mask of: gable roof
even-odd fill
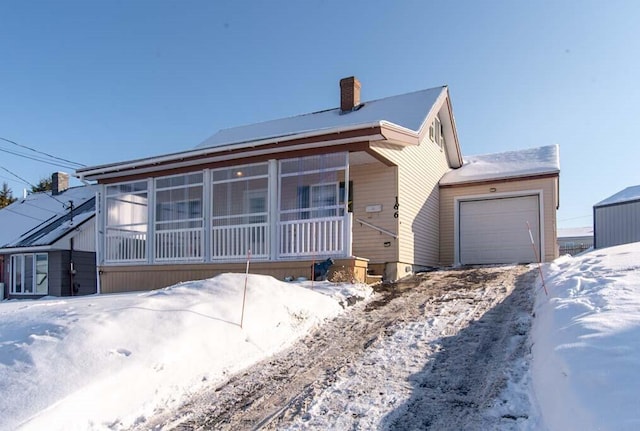
[[[337,145],[382,141],[402,146],[418,145],[420,136],[425,133],[427,123],[443,108],[449,113],[442,123],[448,125],[447,152],[451,166],[458,167],[462,160],[447,87],[443,86],[361,103],[351,111],[343,112],[338,108],[221,130],[193,149],[159,156],[77,169],[76,173],[79,178],[92,180],[114,178],[130,175],[138,175],[172,169],[179,169],[197,164],[215,163],[251,157],[260,157],[300,149],[319,149]]]
[[[640,200],[640,185],[636,186],[630,186],[615,194],[595,204],[594,207],[599,207],[612,205],[629,202]]]
[[[464,157],[464,162],[462,167],[447,172],[440,181],[441,185],[451,185],[516,178],[549,174],[558,174],[560,170],[559,159],[559,150],[557,145],[550,145],[541,147],[498,153]]]
[[[50,192],[43,192],[31,194],[0,210],[0,249],[40,245],[49,245],[95,214],[95,207],[94,198],[99,186],[94,185],[70,188],[53,197]],[[72,226],[67,206],[70,200],[74,203],[74,222]]]
[[[441,94],[447,89],[443,86],[375,100],[362,103],[356,110],[344,113],[338,108],[285,118],[225,129],[219,131],[200,144],[195,148],[213,148],[243,143],[259,141],[320,131],[332,132],[347,127],[363,126],[382,123],[389,123],[414,132],[419,133],[430,111]]]

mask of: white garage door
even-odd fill
[[[538,255],[540,251],[539,214],[539,196],[518,197],[465,201],[459,201],[459,238],[460,264],[467,264],[527,263],[537,261],[538,257],[534,253],[526,223],[530,224]]]

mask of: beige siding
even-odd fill
[[[237,273],[244,273],[246,269],[246,263],[232,263],[228,264],[183,264],[161,265],[119,266],[100,266],[100,279],[101,293],[116,293],[120,292],[149,290],[163,288],[183,281],[206,279],[224,273],[232,272]],[[255,262],[250,265],[250,273],[257,274],[270,275],[280,280],[288,276],[311,278],[312,261],[288,261],[284,262]],[[353,274],[356,281],[364,281],[366,276],[367,262],[361,259],[334,259],[334,264],[331,268],[329,275],[330,280],[336,271]],[[343,280],[343,276],[339,274],[338,279]]]
[[[401,150],[389,148],[376,148],[377,151],[398,165],[398,173],[399,191],[398,195],[399,211],[398,217],[400,238],[398,261],[415,265],[435,265],[439,263],[439,237],[440,233],[439,222],[439,189],[438,184],[443,174],[449,170],[445,152],[442,148],[425,137],[417,147],[406,147]]]
[[[387,231],[397,234],[397,220],[393,217],[396,192],[397,188],[397,168],[376,164],[358,165],[350,167],[349,177],[353,184],[353,224],[352,228],[353,238],[353,255],[369,259],[371,263],[383,263],[397,260],[398,248],[398,241],[392,237],[360,223],[356,220],[360,219]],[[382,205],[382,211],[366,213],[366,207],[371,205]]]
[[[468,196],[523,192],[528,191],[537,191],[542,190],[543,196],[543,221],[544,261],[550,261],[556,258],[558,254],[556,240],[557,233],[556,218],[556,210],[558,203],[558,177],[536,179],[485,183],[473,185],[474,184],[455,187],[441,187],[440,192],[440,258],[441,264],[450,265],[454,263],[455,258],[454,254],[455,228],[454,223],[455,211],[454,204],[456,198]]]

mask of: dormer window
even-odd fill
[[[441,121],[437,115],[434,120],[431,124],[429,128],[429,137],[431,141],[435,143],[441,148],[444,146],[444,135]]]

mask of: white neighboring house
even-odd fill
[[[640,185],[629,187],[595,204],[593,208],[594,232],[594,248],[601,248],[640,241]]]
[[[87,186],[68,188],[68,174],[59,172],[52,175],[53,191],[29,194],[0,210],[0,298],[5,299],[36,298],[44,296],[70,296],[96,293],[95,226],[95,198],[98,186]]]
[[[586,227],[568,228],[562,228],[558,229],[558,240],[559,254],[563,255],[567,254],[574,255],[581,253],[593,247],[594,240],[593,229],[591,225]]]

